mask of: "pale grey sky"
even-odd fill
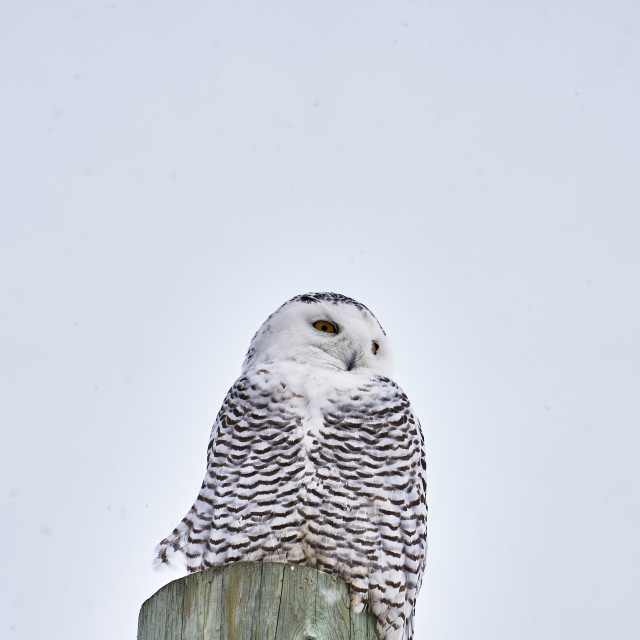
[[[258,325],[284,300],[304,291],[335,290],[362,301],[376,313],[396,347],[396,375],[422,420],[428,447],[430,542],[427,576],[418,604],[417,640],[593,640],[640,637],[640,484],[637,471],[640,446],[640,182],[637,175],[640,138],[640,7],[633,1],[454,2],[358,1],[122,2],[0,2],[0,286],[1,562],[0,636],[17,640],[135,639],[139,605],[175,575],[151,570],[153,549],[189,508],[202,480],[210,426]]]

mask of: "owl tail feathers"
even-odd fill
[[[161,570],[165,568],[182,569],[185,565],[185,557],[181,547],[181,538],[175,535],[175,529],[172,534],[160,542],[156,547],[153,562],[154,569]]]
[[[187,568],[187,564],[189,553],[189,547],[192,546],[191,533],[193,526],[193,522],[189,517],[190,513],[172,532],[172,533],[160,542],[155,549],[154,568],[158,570],[166,567],[182,569]]]
[[[377,634],[379,638],[383,638],[385,640],[413,640],[413,632],[412,627],[407,626],[400,623],[390,624],[384,622],[378,619],[376,627],[377,627]]]
[[[382,603],[374,599],[372,603],[372,611],[377,619],[376,629],[378,637],[384,640],[413,640],[414,623],[413,614],[406,616],[401,603],[395,606]]]

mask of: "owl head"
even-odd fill
[[[258,364],[288,360],[355,374],[368,370],[390,377],[392,364],[390,349],[385,332],[373,314],[365,305],[340,294],[326,292],[299,295],[286,302],[268,317],[252,339],[243,367],[243,371]]]

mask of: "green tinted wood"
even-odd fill
[[[168,584],[143,604],[139,617],[138,640],[377,640],[375,616],[368,612],[353,614],[350,608],[349,588],[347,584],[329,575],[307,567],[270,563],[235,563],[225,567],[215,568],[192,574]]]

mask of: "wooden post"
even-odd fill
[[[166,585],[142,605],[139,617],[137,640],[376,640],[376,619],[368,610],[358,615],[351,612],[349,586],[341,580],[309,567],[272,563],[242,562],[191,574]]]

